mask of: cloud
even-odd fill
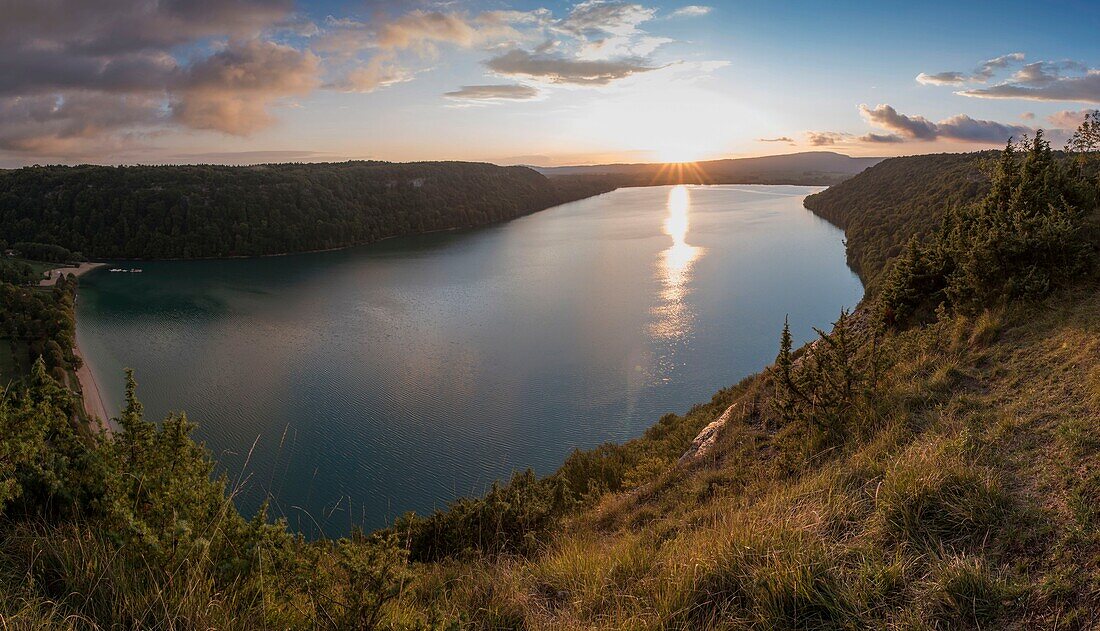
[[[1002,82],[988,87],[974,87],[955,92],[960,95],[975,98],[1100,103],[1100,69],[1090,68],[1085,64],[1074,60],[1038,61],[1024,64]],[[937,85],[961,85],[967,83],[987,83],[1000,71],[1024,62],[1024,53],[1016,52],[991,59],[981,63],[970,77],[955,71],[932,74],[920,73],[916,79],[919,83]]]
[[[526,39],[516,26],[521,25],[540,25],[549,18],[544,9],[530,12],[508,11],[490,11],[471,16],[464,13],[417,10],[395,17],[387,17],[365,21],[346,18],[338,19],[330,16],[325,22],[326,30],[314,46],[321,52],[349,55],[366,50],[401,51],[410,49],[424,56],[433,56],[437,53],[435,45],[443,44],[466,48],[491,45],[495,43]]]
[[[1060,101],[1090,103],[1100,103],[1100,69],[1090,69],[1082,76],[1059,77],[1047,80],[1040,84],[1019,82],[1008,82],[986,88],[965,90],[956,93],[963,96],[993,99],[1019,99],[1043,101]]]
[[[23,96],[0,98],[0,149],[41,154],[75,153],[86,154],[88,140],[107,132],[139,126],[151,126],[160,123],[163,116],[158,100],[132,95],[117,96],[98,93],[77,92],[64,97],[51,95]]]
[[[919,140],[923,141],[946,140],[985,143],[1004,143],[1011,137],[1032,133],[1032,129],[1026,126],[1005,124],[993,121],[974,119],[966,115],[956,115],[935,123],[921,116],[909,116],[899,113],[893,106],[880,104],[873,109],[864,104],[859,107],[861,113],[871,124],[889,131],[894,138],[870,134],[861,138],[873,142],[899,142],[903,140]]]
[[[774,138],[758,138],[757,141],[760,142],[766,142],[770,143],[777,142],[783,142],[792,143],[794,142],[792,138],[785,136],[782,136]]]
[[[804,133],[808,144],[815,146],[827,146],[837,144],[846,140],[851,135],[840,132],[816,131],[809,131]]]
[[[1074,130],[1081,125],[1089,114],[1097,110],[1087,108],[1079,110],[1065,110],[1052,114],[1048,117],[1048,121],[1056,128],[1066,130]]]
[[[967,79],[963,73],[956,71],[949,71],[933,74],[921,73],[917,75],[916,81],[922,84],[931,85],[955,85],[964,83]]]
[[[215,130],[236,135],[247,135],[271,124],[272,119],[266,110],[271,101],[285,96],[305,94],[318,87],[319,58],[310,52],[262,40],[252,40],[245,42],[236,42],[190,67],[178,90],[174,91],[175,101],[172,107],[174,119],[192,128]]]
[[[937,128],[935,124],[923,117],[918,116],[910,117],[899,113],[890,105],[878,105],[873,110],[865,105],[859,105],[860,112],[869,122],[879,127],[889,130],[907,138],[922,140],[934,140],[937,135]]]
[[[869,133],[859,137],[859,141],[870,143],[896,143],[905,142],[904,138],[895,134],[881,134]]]
[[[991,78],[996,72],[1013,64],[1025,60],[1025,55],[1021,52],[1015,52],[987,60],[980,65],[975,71],[973,80],[978,81],[985,81]]]
[[[323,89],[345,92],[369,92],[411,80],[430,69],[446,47],[485,51],[487,74],[523,78],[532,85],[469,85],[445,94],[450,101],[472,103],[527,100],[542,96],[537,84],[598,88],[635,75],[658,71],[680,81],[704,77],[727,62],[655,60],[656,51],[673,40],[642,29],[658,17],[657,7],[624,0],[583,0],[560,18],[547,9],[470,12],[453,9],[456,4],[437,4],[394,2],[379,3],[369,19],[358,14],[315,21],[296,11],[296,0],[53,0],[3,2],[0,24],[0,151],[62,155],[96,155],[96,145],[104,152],[144,147],[148,138],[191,129],[246,136],[277,122],[273,110],[287,99]],[[668,17],[704,16],[711,8],[693,4],[671,12]]]
[[[43,155],[95,155],[94,147],[112,151],[144,143],[143,139],[180,126],[245,134],[272,122],[267,106],[283,96],[305,93],[317,86],[318,59],[310,53],[264,39],[276,31],[304,27],[290,0],[99,0],[93,3],[76,0],[53,0],[5,6],[0,28],[0,149]]]
[[[675,10],[668,16],[673,18],[688,17],[698,17],[707,15],[714,9],[710,6],[692,5],[688,5]]]
[[[554,84],[592,85],[606,85],[616,80],[628,77],[635,74],[656,70],[657,66],[649,65],[644,59],[634,58],[615,60],[581,60],[552,55],[540,55],[517,49],[488,60],[485,64],[494,73],[509,76],[524,76]]]
[[[1033,120],[1037,117],[1036,116],[1033,112],[1026,112],[1022,114],[1021,113],[1020,118],[1023,120]]]
[[[656,17],[656,9],[636,4],[616,1],[600,0],[587,0],[574,6],[566,18],[557,22],[556,29],[583,37],[597,36],[604,34],[625,36],[639,32],[637,26]]]
[[[459,89],[444,94],[444,98],[460,101],[479,102],[515,101],[535,99],[540,95],[539,90],[533,87],[520,84],[498,84],[494,85],[473,85],[463,86]]]
[[[1000,70],[1008,67],[1025,59],[1024,52],[1015,52],[984,61],[969,76],[965,73],[958,71],[948,71],[931,74],[923,72],[917,75],[916,82],[927,85],[960,85],[970,82],[985,83],[990,79]]]
[[[327,83],[324,87],[342,92],[350,92],[367,93],[396,84],[410,81],[415,78],[415,72],[402,67],[394,62],[392,56],[386,55],[376,55],[364,64],[354,67],[346,72],[337,80]]]

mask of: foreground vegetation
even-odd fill
[[[1100,428],[1100,295],[1095,261],[1100,188],[1091,159],[1100,145],[1086,146],[1068,159],[1058,158],[1039,137],[994,159],[981,200],[948,208],[938,225],[905,236],[903,254],[872,273],[880,280],[856,313],[845,314],[812,345],[793,350],[785,330],[778,336],[776,364],[682,415],[668,415],[636,441],[573,454],[557,473],[541,480],[527,473],[433,516],[407,516],[385,531],[334,541],[306,542],[260,514],[248,519],[233,509],[231,480],[213,480],[210,456],[188,439],[189,423],[179,415],[154,424],[145,419],[131,378],[118,434],[82,439],[69,421],[70,395],[53,380],[43,362],[0,403],[0,505],[5,523],[0,540],[0,615],[7,626],[43,628],[745,629],[798,628],[1095,628],[1100,622]],[[876,253],[894,247],[894,231],[861,231],[855,217],[849,234],[879,235],[859,246]],[[700,429],[718,419],[714,443],[681,458]]]

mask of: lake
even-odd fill
[[[341,251],[252,259],[121,263],[144,270],[139,274],[97,270],[80,279],[77,337],[112,413],[123,401],[123,368],[135,369],[139,395],[151,419],[184,409],[232,482],[243,489],[237,503],[249,514],[269,495],[272,511],[306,534],[345,534],[353,524],[375,529],[409,509],[425,513],[528,467],[543,475],[556,469],[572,449],[635,438],[667,412],[681,412],[774,360],[783,319],[788,314],[797,343],[805,342],[863,296],[859,280],[846,266],[842,232],[801,207],[803,198],[819,187],[737,185],[629,188],[546,210],[511,222],[476,230],[404,238]]]

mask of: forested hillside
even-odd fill
[[[1056,155],[1041,136],[992,156],[984,193],[916,220],[899,209],[921,210],[922,188],[897,181],[910,195],[885,195],[890,203],[846,215],[850,246],[885,253],[882,243],[905,243],[898,256],[865,270],[881,287],[812,344],[795,350],[788,327],[776,322],[776,362],[681,415],[667,414],[637,440],[573,454],[556,474],[540,479],[527,473],[430,516],[407,515],[382,532],[308,543],[262,513],[249,520],[235,511],[228,479],[212,480],[211,456],[190,440],[187,418],[175,414],[158,424],[146,419],[131,378],[117,435],[78,438],[69,422],[72,399],[41,363],[0,401],[0,621],[13,628],[588,629],[1093,629],[1100,626],[1100,428],[1100,276],[1100,135],[1068,156]],[[940,194],[965,199],[970,182],[964,177]]]
[[[530,169],[475,163],[439,162],[409,163],[349,162],[334,164],[276,164],[242,167],[208,165],[111,167],[91,166],[46,166],[0,172],[0,236],[9,243],[27,242],[56,245],[93,258],[181,258],[261,255],[334,248],[372,242],[389,237],[481,225],[505,220],[614,188],[610,182],[575,177],[552,181]]]
[[[871,284],[888,259],[900,253],[908,239],[925,235],[938,225],[946,209],[971,202],[988,190],[989,178],[986,170],[998,152],[920,155],[886,159],[854,177],[806,198],[805,207],[845,230],[848,244],[847,253],[849,264],[866,284]]]

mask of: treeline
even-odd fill
[[[947,209],[975,201],[989,189],[987,166],[998,156],[996,151],[978,153],[921,155],[886,159],[852,178],[806,198],[804,204],[806,208],[846,231],[848,265],[858,274],[865,285],[871,286],[888,260],[901,253],[908,239],[914,236],[921,237],[936,229]]]
[[[52,375],[64,383],[66,370],[79,368],[82,362],[73,352],[75,344],[75,316],[74,307],[77,281],[72,275],[60,279],[51,287],[23,286],[0,278],[0,344],[7,344],[14,367],[23,369],[15,372],[24,372],[40,356]],[[4,386],[13,375],[0,375],[0,386]],[[0,265],[0,274],[10,267],[18,270],[17,264]],[[22,270],[18,273],[33,275],[33,271]]]
[[[46,244],[95,258],[187,258],[262,255],[343,247],[403,235],[477,226],[513,218],[568,201],[610,190],[615,184],[592,178],[565,178],[552,181],[531,169],[475,163],[433,162],[399,164],[380,162],[350,162],[329,164],[276,164],[242,167],[208,165],[107,167],[97,166],[46,166],[0,172],[0,232],[9,243]]]
[[[940,224],[926,236],[910,238],[904,250],[885,271],[878,296],[886,322],[893,324],[928,319],[938,310],[971,315],[1006,302],[1042,298],[1054,290],[1086,278],[1093,268],[1096,252],[1095,226],[1088,223],[1097,207],[1098,190],[1087,161],[1058,159],[1040,129],[1032,139],[1018,145],[1010,143],[1001,153],[992,172],[989,192],[980,202],[952,207],[943,215]]]
[[[78,261],[84,259],[80,252],[73,252],[63,247],[46,243],[21,242],[13,244],[9,247],[5,242],[0,241],[0,250],[13,250],[16,256],[26,259],[46,262],[61,263]]]

